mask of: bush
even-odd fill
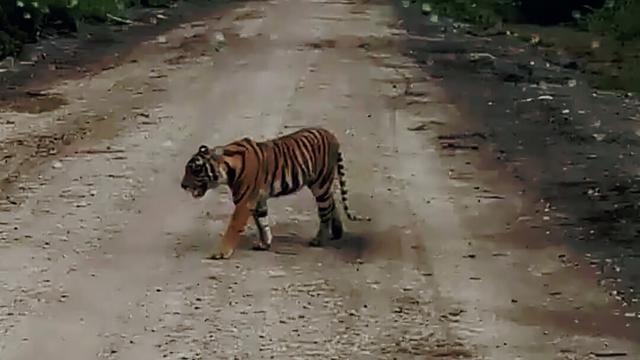
[[[468,0],[423,0],[422,4],[429,4],[437,14],[483,26],[491,26],[502,21],[503,18],[508,17],[514,7],[514,0],[478,0],[474,1]]]
[[[587,17],[585,23],[588,29],[594,32],[615,36],[618,40],[630,40],[636,38],[640,38],[640,0],[620,0],[616,1],[607,1],[603,7],[595,11]]]
[[[165,6],[172,0],[1,0],[0,5],[0,59],[6,56],[15,55],[20,51],[22,43],[26,43],[36,41],[42,28],[51,27],[58,30],[77,31],[77,20],[99,22],[108,21],[108,14],[120,17],[127,8],[138,6]]]

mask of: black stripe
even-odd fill
[[[240,170],[235,179],[242,181],[246,168],[246,151],[239,155],[241,155],[241,159]]]
[[[334,203],[332,203],[327,207],[323,207],[325,208],[319,207],[318,209],[319,215],[321,219],[325,219],[331,215],[335,209]]]
[[[301,170],[302,165],[299,161],[297,157],[297,149],[293,148],[289,146],[288,150],[291,161],[291,167],[290,171],[291,175],[291,190],[295,191],[299,190],[301,186],[300,181],[299,171]]]
[[[239,204],[246,196],[252,186],[249,185],[244,187],[246,188],[240,193],[238,197],[234,196],[233,198],[234,202],[235,205]]]
[[[257,143],[250,141],[248,144],[251,149],[255,152],[256,156],[258,159],[258,161],[262,160],[263,156],[263,153]]]
[[[227,174],[228,184],[231,188],[232,187],[236,179],[236,170],[226,161],[224,161],[225,164],[227,168]]]
[[[298,138],[293,139],[295,146],[294,152],[297,160],[300,164],[302,171],[302,176],[303,178],[308,171],[307,157],[304,155],[306,154],[303,148],[303,144],[302,139]]]
[[[270,190],[269,194],[273,196],[275,195],[274,192],[274,182],[275,184],[278,169],[280,160],[280,157],[278,153],[278,148],[276,144],[274,143],[272,147],[274,162],[274,167],[271,172],[270,177],[268,180],[270,185]]]
[[[334,168],[330,168],[326,167],[328,168],[324,168],[325,171],[321,180],[320,181],[320,187],[323,188],[328,185],[328,184],[334,177]]]
[[[269,148],[267,144],[263,142],[257,144],[262,154],[263,159],[258,166],[261,172],[261,174],[264,174],[265,178],[263,181],[267,182],[266,175],[268,174],[269,170],[269,163],[268,154]]]
[[[245,143],[239,141],[235,142],[234,142],[226,146],[224,152],[223,150],[223,155],[225,151],[234,151],[234,150],[229,149],[232,147],[238,147],[245,150],[245,151],[249,149],[249,147]],[[239,151],[240,150],[235,150],[235,151]]]
[[[320,144],[319,139],[315,133],[310,133],[309,137],[310,143],[309,141],[311,160],[312,158],[312,168],[311,185],[316,185],[320,179],[322,175],[323,164],[322,161],[322,150]]]
[[[247,150],[230,150],[226,149],[223,151],[223,155],[229,157],[231,157],[242,154]]]
[[[302,152],[303,162],[304,160],[306,164],[307,162],[308,169],[308,173],[306,174],[308,179],[312,179],[314,175],[314,164],[312,152],[311,148],[309,143],[308,143],[306,138],[299,138],[300,142],[302,146],[301,150]]]
[[[268,216],[268,209],[266,208],[256,208],[253,213],[254,216],[258,218],[263,218]]]
[[[327,201],[331,198],[332,194],[331,191],[327,191],[321,194],[316,197],[316,201],[319,203],[323,203]]]
[[[288,194],[289,188],[290,190],[290,185],[287,180],[287,174],[290,167],[289,157],[286,151],[286,146],[282,145],[283,162],[282,171],[281,169],[280,189],[279,193],[275,196]]]
[[[316,166],[318,170],[322,169],[325,165],[324,156],[327,152],[325,146],[324,147],[323,137],[319,134],[316,132],[312,132],[312,133],[316,139],[315,150],[317,150],[317,159],[316,157],[317,166]]]

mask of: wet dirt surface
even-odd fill
[[[534,202],[544,202],[548,212],[545,225],[556,237],[565,240],[585,254],[592,265],[599,267],[604,282],[614,281],[619,294],[629,306],[640,301],[633,291],[640,286],[640,264],[638,234],[638,192],[637,177],[640,140],[638,130],[640,98],[631,94],[600,92],[589,88],[582,74],[573,69],[571,59],[555,60],[549,53],[506,37],[479,37],[462,28],[454,30],[452,26],[430,23],[426,17],[414,16],[412,12],[403,10],[412,32],[437,39],[437,45],[416,39],[408,41],[408,50],[431,76],[442,79],[441,84],[446,88],[447,98],[458,105],[469,125],[488,135],[488,140],[482,142],[522,186]]]
[[[483,150],[478,156],[497,160],[498,165],[493,168],[500,173],[503,183],[510,179],[530,204],[540,204],[527,214],[519,214],[517,220],[533,223],[528,227],[545,229],[530,241],[522,230],[513,229],[513,224],[502,236],[490,236],[492,241],[519,238],[527,249],[568,244],[582,260],[572,265],[593,276],[593,282],[603,286],[618,304],[614,313],[624,319],[626,329],[638,326],[637,318],[640,300],[636,292],[640,285],[637,190],[639,97],[629,94],[598,91],[589,88],[583,75],[576,70],[575,59],[561,58],[548,49],[543,50],[505,36],[479,36],[470,28],[447,22],[434,23],[411,8],[397,7],[410,33],[406,48],[408,55],[416,59],[422,68],[445,89],[446,96],[461,112],[464,119],[458,126],[465,131],[477,131],[485,136],[474,143],[475,149]],[[609,318],[592,321],[603,329],[612,323]],[[564,316],[557,314],[550,317],[565,323]],[[559,258],[566,259],[568,254],[558,253]],[[639,331],[631,335],[637,342]]]
[[[634,358],[639,354],[636,320],[625,316],[626,308],[597,284],[598,275],[581,253],[548,235],[554,229],[544,217],[556,213],[542,204],[490,154],[496,136],[484,128],[472,129],[464,105],[451,99],[446,87],[402,50],[411,38],[398,23],[393,4],[383,1],[280,0],[230,3],[200,20],[188,22],[136,47],[119,65],[92,76],[55,83],[46,93],[62,96],[68,103],[45,113],[1,113],[5,179],[0,217],[0,359],[215,359],[219,358],[452,359],[585,359],[607,356]],[[254,227],[247,229],[244,243],[229,261],[207,261],[233,209],[227,190],[216,191],[197,202],[178,188],[184,162],[200,144],[221,144],[243,136],[265,139],[309,124],[332,128],[344,146],[352,209],[375,218],[371,224],[346,223],[347,236],[320,249],[307,246],[317,227],[314,203],[308,191],[269,202],[275,238],[272,252],[250,251]]]

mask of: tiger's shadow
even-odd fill
[[[303,255],[309,253],[319,254],[316,250],[323,249],[335,256],[348,262],[352,262],[360,260],[367,256],[373,246],[372,239],[365,234],[349,232],[345,232],[340,239],[326,241],[322,247],[312,247],[308,244],[312,238],[302,226],[294,226],[283,224],[276,224],[272,227],[273,239],[271,249],[267,251],[280,255]],[[216,247],[221,237],[208,234],[204,229],[198,230],[179,236],[174,244],[174,251],[178,257],[193,253],[200,253],[205,256]],[[237,250],[244,252],[249,251],[259,253],[264,251],[257,251],[253,249],[253,243],[258,235],[255,231],[246,231],[242,235]]]
[[[309,244],[313,237],[300,226],[296,226],[281,224],[277,224],[273,226],[273,239],[270,251],[280,255],[299,255],[313,252],[317,254],[316,250],[325,250],[342,259],[349,262],[355,261],[363,258],[369,253],[372,246],[372,241],[365,233],[345,232],[340,239],[329,240],[324,243],[322,247],[312,247]],[[251,249],[251,243],[252,239],[244,243],[243,249]]]

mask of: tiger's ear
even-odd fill
[[[213,148],[213,156],[220,157],[223,155],[224,151],[224,147],[220,146],[217,146]]]
[[[198,150],[198,153],[203,155],[207,155],[209,152],[209,148],[205,145],[201,145]]]

